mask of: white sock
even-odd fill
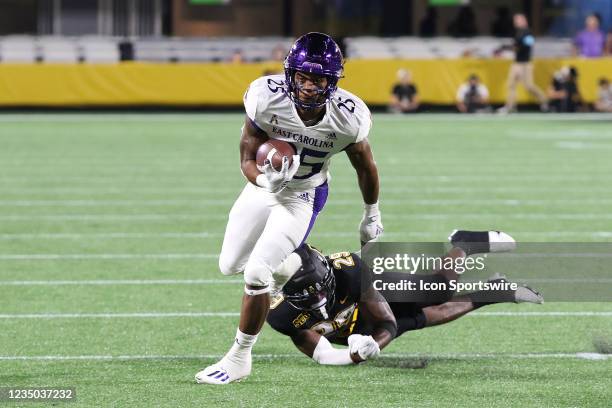
[[[229,351],[226,356],[227,357],[232,360],[240,360],[249,356],[250,356],[252,348],[258,338],[258,334],[252,335],[246,334],[237,329],[235,340],[233,345]]]

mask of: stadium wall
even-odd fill
[[[11,107],[130,106],[241,106],[244,92],[250,82],[267,71],[279,69],[279,63],[229,64],[218,63],[202,64],[160,64],[136,62],[127,62],[114,65],[92,64],[0,64],[0,106]],[[387,103],[396,72],[400,67],[411,70],[423,103],[447,105],[454,104],[456,90],[470,73],[477,73],[489,88],[492,102],[501,104],[505,99],[507,73],[511,62],[506,60],[457,59],[453,60],[351,60],[346,63],[345,77],[340,84],[361,97],[370,105],[383,105]],[[598,78],[612,73],[612,57],[594,60],[576,59],[548,59],[535,61],[535,81],[543,88],[547,88],[554,72],[564,65],[574,65],[579,71],[579,85],[585,101],[592,102],[596,99],[596,83]],[[519,93],[519,102],[535,102],[521,89]]]

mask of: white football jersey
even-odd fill
[[[284,75],[272,75],[259,78],[251,83],[244,96],[244,102],[246,113],[253,123],[270,137],[291,143],[300,157],[300,167],[288,187],[295,190],[306,190],[320,185],[330,178],[329,169],[330,159],[333,155],[342,151],[350,145],[366,139],[371,127],[371,117],[369,109],[361,99],[353,94],[338,87],[333,97],[327,104],[325,116],[317,124],[307,127],[300,118],[294,104],[287,95]]]

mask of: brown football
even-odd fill
[[[277,171],[281,169],[283,157],[288,157],[289,167],[292,162],[292,156],[296,153],[294,148],[290,143],[280,140],[274,139],[270,139],[258,148],[256,155],[256,161],[257,165],[260,169],[264,166],[266,161],[269,160],[273,168]]]

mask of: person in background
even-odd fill
[[[612,30],[611,28],[608,32],[606,37],[605,48],[604,52],[606,56],[612,56]]]
[[[581,110],[582,100],[577,84],[578,72],[575,67],[564,67],[555,73],[548,91],[550,100],[551,109],[557,112],[575,112]]]
[[[506,103],[503,107],[498,110],[498,113],[509,113],[515,111],[516,107],[516,89],[519,82],[523,84],[529,93],[536,97],[540,104],[540,108],[543,112],[548,110],[548,103],[545,95],[540,88],[535,85],[533,79],[532,49],[536,40],[529,29],[527,19],[524,14],[518,13],[513,16],[513,21],[516,32],[513,46],[504,45],[498,49],[498,51],[510,48],[514,48],[515,54],[515,61],[511,66],[508,78],[508,93]]]
[[[454,37],[472,37],[478,35],[478,30],[476,24],[476,19],[475,14],[471,6],[462,6],[459,10],[457,15],[455,19],[449,24],[448,29],[449,34]]]
[[[596,111],[601,112],[605,112],[612,113],[612,89],[607,78],[601,77],[598,82],[599,86],[598,91],[598,98],[594,105]]]
[[[480,82],[479,77],[475,74],[471,74],[468,79],[468,81],[460,86],[456,94],[457,109],[463,113],[471,113],[484,112],[489,108],[488,104],[489,98],[489,92],[486,86]]]
[[[574,40],[574,55],[578,55],[582,57],[591,58],[595,58],[603,56],[604,52],[605,37],[604,32],[600,30],[600,22],[599,17],[595,14],[591,14],[585,18],[585,29],[577,34]]]
[[[231,59],[230,57],[230,62],[234,64],[241,64],[245,62],[244,59],[244,57],[242,51],[238,49],[236,49],[232,54]]]
[[[397,73],[398,83],[396,83],[392,89],[390,108],[391,111],[397,113],[407,113],[416,112],[420,103],[417,89],[412,80],[412,76],[409,70],[401,69]]]

